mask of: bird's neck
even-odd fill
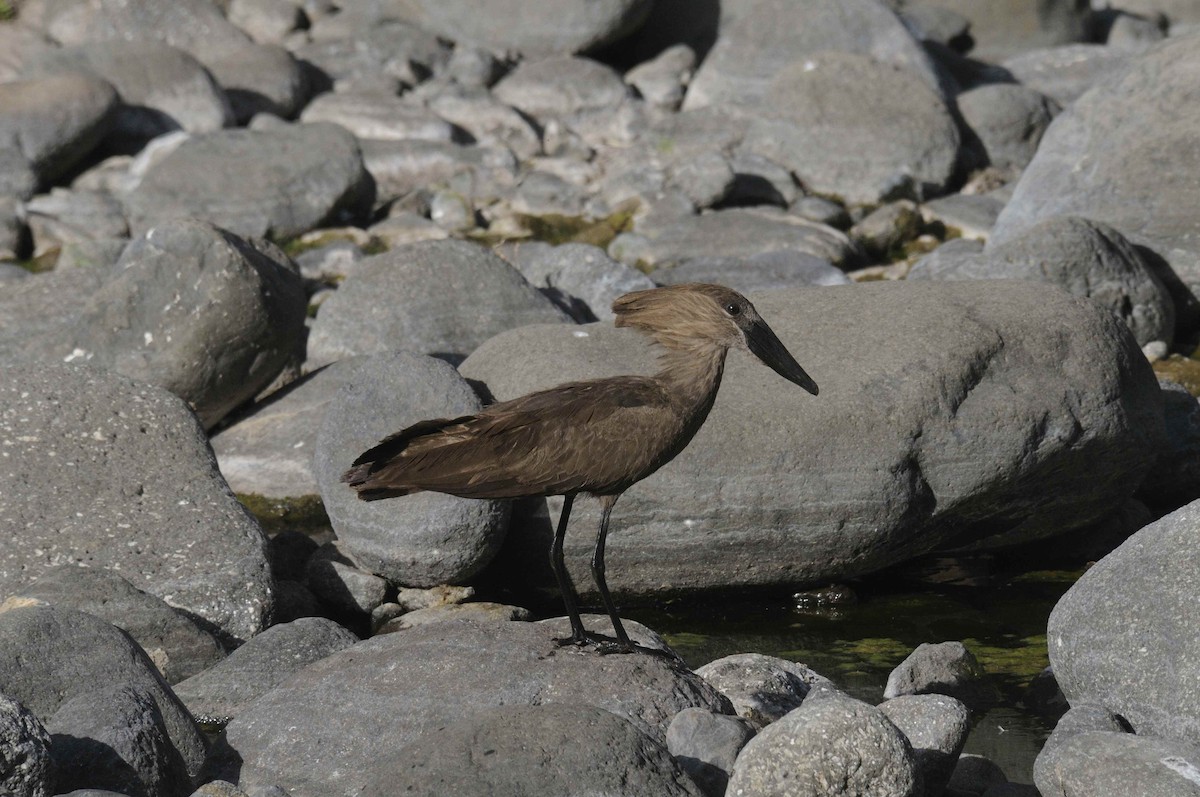
[[[670,347],[665,349],[660,357],[662,368],[656,376],[667,388],[669,394],[678,400],[682,409],[689,414],[699,413],[701,422],[711,407],[721,381],[727,350],[724,346],[708,344],[684,347]]]

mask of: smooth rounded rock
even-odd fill
[[[755,734],[755,730],[747,721],[699,708],[686,708],[679,712],[672,721],[667,733],[667,747],[679,764],[706,794],[718,797],[725,794],[730,773],[738,754]]]
[[[990,164],[1001,169],[1019,170],[1024,168],[1033,157],[1044,133],[1059,109],[1057,104],[1035,90],[1017,84],[987,84],[959,94],[956,98],[958,109],[966,123],[980,140]]]
[[[617,72],[600,62],[580,57],[554,57],[523,62],[493,88],[492,93],[499,100],[529,115],[539,119],[570,116],[579,113],[612,109],[628,96],[628,89]]]
[[[922,643],[889,674],[883,697],[891,699],[906,695],[923,695],[934,694],[947,695],[974,706],[985,705],[994,694],[994,688],[985,683],[986,674],[973,654],[960,642]]]

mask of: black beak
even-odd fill
[[[803,369],[764,321],[756,319],[745,332],[745,336],[749,350],[763,362],[784,378],[802,387],[813,395],[817,395],[819,391],[817,384]]]

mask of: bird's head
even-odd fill
[[[816,395],[819,388],[803,369],[745,297],[729,288],[713,284],[687,283],[628,293],[615,300],[612,306],[616,327],[630,327],[646,334],[668,349],[684,351],[702,346],[738,347],[745,348],[783,377]]]

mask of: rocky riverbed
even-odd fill
[[[0,0],[0,794],[243,797],[415,794],[563,795],[1200,795],[1200,635],[1196,611],[1200,494],[1200,1],[1189,0],[728,0]],[[639,654],[607,655],[554,643],[566,631],[547,555],[561,500],[483,501],[432,494],[360,503],[338,478],[361,450],[417,420],[458,415],[570,379],[655,371],[654,351],[635,333],[612,327],[611,301],[627,292],[695,280],[743,290],[822,389],[815,399],[735,351],[708,422],[681,456],[621,498],[608,544],[608,581],[622,607],[639,609],[761,598],[837,603],[904,568],[990,557],[1088,567],[1041,628],[1050,665],[1020,698],[1056,727],[1027,774],[962,750],[973,725],[999,697],[988,667],[1000,650],[931,622],[876,695],[844,672],[776,650],[739,649],[693,668],[650,626],[629,622]],[[580,500],[565,557],[583,589],[599,507]]]

